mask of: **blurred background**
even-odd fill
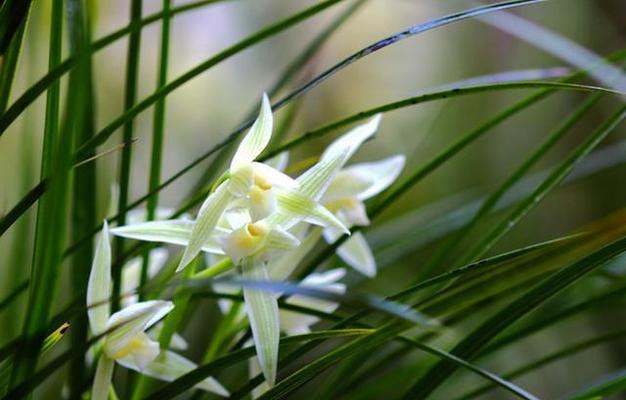
[[[581,93],[559,93],[501,124],[423,180],[378,219],[367,232],[381,270],[376,280],[366,281],[351,273],[347,280],[358,290],[386,295],[399,290],[422,273],[420,268],[436,250],[451,227],[436,224],[496,189],[564,117],[585,97]],[[571,66],[565,61],[477,20],[470,20],[436,29],[401,42],[353,64],[301,97],[292,113],[283,109],[275,114],[279,122],[294,117],[285,138],[294,138],[310,130],[366,109],[409,97],[438,86],[494,73]],[[256,108],[262,92],[269,90],[292,60],[323,30],[354,3],[346,1],[217,65],[175,91],[167,98],[162,180],[169,177],[231,133]],[[572,180],[555,190],[492,250],[493,254],[567,234],[622,209],[626,199],[626,140],[623,125],[600,146],[601,151],[575,170]],[[359,151],[354,161],[374,160],[400,153],[407,155],[406,177],[451,143],[530,92],[517,90],[496,92],[428,103],[385,114],[377,139]],[[256,31],[316,3],[312,1],[254,0],[229,0],[177,14],[172,21],[171,48],[168,81]],[[337,29],[274,101],[344,58],[367,45],[406,28],[473,5],[469,2],[453,0],[367,0]],[[517,9],[513,13],[558,33],[603,56],[622,49],[626,43],[626,3],[622,0],[556,0]],[[7,212],[39,179],[45,96],[41,96],[9,129],[0,142],[0,211]],[[515,380],[543,398],[555,398],[575,387],[578,378],[588,381],[626,365],[626,341],[616,341],[580,353]],[[626,311],[617,307],[578,317],[530,339],[485,363],[497,371],[511,370],[517,358],[544,354],[545,348],[618,327],[625,328]],[[127,42],[126,37],[97,52],[93,60],[96,103],[96,125],[99,130],[123,112]],[[47,71],[50,2],[34,2],[10,103]],[[6,294],[29,275],[32,242],[15,239],[34,233],[35,207],[0,239],[0,293]],[[152,130],[152,107],[135,118],[131,191],[131,201],[147,192]],[[606,99],[590,113],[530,171],[533,177],[559,162],[588,132],[610,115],[614,101]],[[156,89],[160,25],[157,21],[142,29],[138,99],[145,98]],[[98,39],[129,23],[129,3],[122,0],[92,1],[92,38]],[[98,213],[105,218],[118,168],[119,150],[97,160]],[[178,207],[209,165],[206,161],[160,193],[160,206]],[[0,345],[7,343],[21,328],[20,312],[12,308],[0,314]],[[328,135],[298,148],[290,156],[295,161],[317,154],[335,135]],[[189,340],[202,342],[206,331],[190,325],[185,333]],[[56,398],[63,376],[55,376],[46,397],[42,391],[40,397]],[[160,11],[160,1],[145,1],[142,15],[147,16]],[[476,376],[465,374],[456,382],[465,388],[478,383]],[[71,297],[62,289],[53,300],[57,310]],[[434,396],[443,399],[465,391],[450,387]],[[122,141],[118,132],[101,147],[103,151]],[[506,393],[492,392],[484,398],[509,398]],[[69,275],[63,275],[61,285],[69,288]],[[209,315],[215,312],[214,304],[206,304]],[[7,279],[9,270],[23,272]],[[397,362],[411,365],[407,356]],[[388,232],[399,232],[392,242]],[[355,391],[352,398],[368,397]],[[62,79],[64,94],[68,77]],[[621,274],[619,261],[613,268]],[[175,7],[188,3],[175,0]]]

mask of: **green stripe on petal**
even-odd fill
[[[284,222],[280,224],[281,228],[288,229],[294,224],[301,220],[305,220],[310,223],[339,230],[348,234],[350,233],[346,226],[333,214],[318,202],[297,190],[280,188],[273,190],[276,194],[279,208],[281,213],[291,216],[288,222]]]
[[[254,161],[259,154],[263,151],[268,144],[271,138],[273,126],[273,120],[271,106],[267,96],[264,92],[262,99],[259,115],[254,123],[246,135],[241,142],[231,162],[231,172],[235,172],[238,168]]]
[[[275,384],[278,359],[278,350],[280,334],[279,329],[279,311],[276,297],[273,293],[257,289],[244,287],[243,292],[245,304],[245,308],[251,327],[259,364],[267,382],[271,386]],[[258,280],[268,280],[268,272],[264,263],[259,263],[245,262],[242,268],[243,277],[247,279]]]
[[[335,154],[334,157],[327,157],[320,160],[320,161],[297,178],[297,182],[300,184],[299,188],[300,192],[310,197],[315,200],[319,200],[326,191],[333,179],[346,162],[348,153],[346,150],[344,153]]]
[[[278,251],[282,252],[291,250],[295,248],[300,245],[300,240],[296,237],[290,233],[286,231],[279,228],[275,228],[270,231],[267,236],[266,242],[264,246],[265,248],[264,250],[269,252]]]
[[[91,400],[108,400],[109,385],[112,379],[115,362],[104,355],[102,355],[99,359],[96,369],[95,375],[92,387]]]
[[[201,207],[193,228],[189,242],[178,267],[177,272],[183,269],[197,256],[204,246],[210,239],[214,233],[217,223],[225,210],[231,197],[227,187],[228,182],[224,182],[211,194],[207,198]]]
[[[352,155],[357,151],[361,144],[371,137],[377,130],[382,116],[378,114],[368,122],[353,129],[336,140],[330,145],[323,154],[319,162],[304,173],[297,180],[301,192],[315,200],[320,200],[325,193],[332,181]]]
[[[186,220],[173,220],[153,221],[114,228],[110,232],[115,235],[127,238],[145,241],[166,243],[187,246],[190,240],[194,225],[194,221]],[[206,252],[218,254],[224,254],[215,237],[217,235],[210,235],[200,249]],[[216,227],[214,234],[223,234],[227,233],[226,229]]]
[[[88,282],[87,291],[88,319],[93,334],[97,335],[105,331],[110,312],[110,305],[108,301],[111,294],[111,250],[109,238],[108,226],[106,221],[104,221],[102,231],[98,240]]]

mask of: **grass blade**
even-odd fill
[[[453,251],[482,219],[490,213],[501,199],[530,169],[534,165],[555,145],[559,142],[580,119],[601,99],[601,95],[593,95],[558,125],[536,149],[492,194],[488,196],[469,222],[448,239],[440,248],[435,255],[424,268],[423,275],[428,274],[428,272],[441,266],[441,264]],[[471,260],[467,258],[460,258],[459,264],[464,264]]]
[[[34,334],[45,327],[51,307],[49,297],[54,291],[56,285],[57,271],[61,258],[62,235],[65,224],[66,192],[68,181],[67,165],[70,159],[71,145],[71,135],[59,136],[60,87],[58,83],[51,86],[47,94],[43,149],[42,153],[41,172],[42,178],[52,176],[54,180],[52,187],[44,197],[38,208],[35,238],[35,247],[31,270],[31,281],[28,308],[22,332],[24,338],[34,340],[30,346],[21,345],[17,352],[11,375],[10,383],[11,387],[29,375],[34,371],[42,342],[42,338]],[[52,69],[60,63],[61,58],[63,15],[63,1],[55,0],[52,5],[49,59],[49,68]]]
[[[503,376],[508,380],[513,379],[533,371],[551,363],[558,361],[564,358],[598,345],[614,340],[622,338],[626,335],[626,330],[613,332],[582,341],[573,345],[568,346],[562,349],[555,351],[544,356],[539,359],[516,368],[510,372]],[[497,387],[489,384],[480,387],[465,395],[456,400],[467,400],[483,394]]]
[[[88,8],[82,0],[68,0],[67,9],[70,52],[76,61],[75,67],[70,73],[70,83],[79,97],[83,102],[72,105],[73,111],[67,115],[69,128],[75,138],[75,149],[92,137],[95,131],[95,123],[94,119],[95,111],[94,89],[92,75],[92,62],[88,51],[90,42],[90,20]],[[97,197],[96,188],[96,168],[95,163],[86,163],[74,169],[71,218],[72,223],[71,236],[72,242],[88,234],[92,226],[96,224],[98,219],[96,212]],[[88,265],[85,260],[93,260],[93,242],[86,242],[74,253],[71,259],[71,277],[73,290],[77,293],[87,286],[89,275]],[[72,321],[71,340],[72,346],[77,347],[87,341],[88,327],[87,313],[81,313]],[[72,360],[70,367],[70,374],[73,382],[83,382],[86,378],[86,369],[84,360],[76,358]],[[71,397],[76,398],[80,396],[80,385],[69,384]],[[90,157],[96,155],[92,153]]]
[[[4,56],[11,44],[15,36],[19,34],[20,28],[24,23],[27,18],[31,4],[31,0],[22,1],[16,0],[4,0],[0,5],[0,57]]]
[[[153,119],[153,127],[152,144],[150,164],[150,171],[148,183],[148,191],[152,193],[159,184],[161,177],[161,170],[163,146],[163,140],[166,110],[164,97],[155,103]],[[163,16],[161,30],[159,62],[159,68],[157,80],[157,89],[165,87],[167,80],[169,53],[170,31],[171,7],[171,0],[163,0],[162,11],[163,9]],[[159,192],[156,192],[147,199],[147,216],[146,221],[154,220],[159,200]],[[140,280],[140,286],[146,285],[148,277],[148,268],[150,260],[150,254],[148,250],[144,254]],[[140,301],[144,298],[140,294]]]
[[[139,56],[141,40],[141,31],[134,31],[130,33],[127,54],[126,74],[124,104],[124,111],[125,113],[134,107],[136,101],[139,69]],[[130,186],[132,151],[132,146],[125,146],[122,150],[119,169],[119,191],[117,208],[119,217],[118,220],[119,225],[125,225],[126,219],[126,212],[128,201]],[[122,280],[122,268],[115,268],[112,273],[113,289],[113,298],[111,312],[117,311],[120,307],[117,294],[121,292]],[[130,13],[131,23],[138,23],[141,18],[142,6],[143,0],[132,0],[130,4]],[[128,143],[132,140],[134,119],[128,119],[123,125],[123,141]],[[124,239],[121,237],[115,237],[115,258],[119,258],[124,249]],[[83,147],[96,138],[95,134],[79,147]],[[83,155],[86,157],[92,156],[85,152],[93,152],[93,148],[87,148]],[[76,151],[80,152],[80,148]]]
[[[500,332],[565,288],[582,278],[587,274],[626,250],[626,238],[622,238],[585,257],[569,266],[553,274],[512,303],[501,310],[463,339],[451,352],[464,359],[471,359],[478,355],[487,343]],[[446,362],[439,362],[424,375],[407,393],[405,398],[424,398],[433,392],[457,367]]]
[[[8,103],[15,74],[23,38],[26,25],[26,19],[24,19],[17,31],[6,53],[0,60],[0,114],[4,113]]]
[[[0,114],[0,137],[18,116],[45,91],[73,67],[76,60],[70,57],[54,68],[48,71],[48,73],[25,91],[6,111]],[[127,35],[163,18],[163,12],[158,12],[147,17],[135,24],[129,23],[126,27],[116,31],[90,44],[88,51],[90,55],[97,51],[102,49]],[[185,12],[190,11],[203,6],[227,0],[203,0],[175,7],[171,11],[172,16]]]
[[[613,129],[619,125],[626,116],[626,107],[622,107],[615,115],[593,133],[561,163],[549,177],[545,179],[537,189],[514,209],[511,214],[498,225],[477,245],[470,251],[465,259],[474,259],[479,257],[484,254],[505,234],[518,222],[522,219],[531,208],[537,204],[570,173],[577,163],[579,162],[593,150]]]

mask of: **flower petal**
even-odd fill
[[[405,155],[397,155],[379,161],[356,164],[349,167],[339,173],[337,178],[344,174],[348,179],[364,179],[366,176],[373,180],[372,185],[356,194],[356,197],[360,200],[366,200],[378,194],[387,188],[397,179],[405,165]]]
[[[337,250],[337,255],[345,262],[356,270],[369,277],[374,277],[376,274],[376,262],[369,246],[363,235],[359,231],[345,241]]]
[[[252,163],[248,163],[239,167],[237,170],[231,170],[228,180],[228,189],[233,196],[241,198],[246,196],[251,187],[254,183],[254,173]]]
[[[370,138],[376,132],[382,115],[378,114],[367,123],[357,127],[342,136],[330,145],[323,154],[319,162],[300,176],[297,181],[300,185],[300,191],[315,200],[319,200],[323,196],[331,182],[339,171],[364,141]]]
[[[120,352],[124,351],[126,347],[139,333],[144,331],[157,322],[173,309],[174,305],[171,301],[152,300],[134,304],[115,313],[110,317],[107,323],[106,329],[112,331],[106,335],[104,349],[106,354],[111,358],[122,358]]]
[[[160,352],[160,347],[158,342],[147,336],[144,332],[140,332],[133,338],[125,350],[126,355],[115,360],[124,366],[129,365],[133,365],[135,370],[141,371],[157,358]]]
[[[268,233],[265,245],[265,251],[271,252],[278,251],[284,252],[295,248],[300,245],[300,240],[296,237],[288,232],[279,228],[274,228]]]
[[[345,233],[349,234],[347,227],[334,215],[328,210],[316,201],[295,189],[290,189],[278,188],[274,190],[276,194],[279,208],[282,213],[291,216],[289,222],[285,221],[280,224],[281,229],[289,229],[298,222],[302,220],[325,227],[331,227]]]
[[[349,159],[356,152],[363,142],[370,138],[375,133],[378,128],[383,114],[377,114],[367,122],[354,128],[340,137],[328,146],[322,155],[322,159],[335,156],[336,155],[347,151],[347,158]]]
[[[138,371],[145,375],[164,381],[170,382],[187,373],[197,368],[197,365],[191,361],[173,352],[164,349],[154,360],[142,369],[137,369],[135,365],[126,361],[120,360],[119,362],[127,368]],[[208,377],[193,387],[217,394],[226,398],[230,394],[221,384],[211,377]]]
[[[194,221],[178,219],[177,220],[152,221],[133,225],[129,225],[111,229],[111,233],[117,236],[145,241],[166,243],[187,246],[190,240],[194,226]],[[221,233],[226,233],[225,229],[215,228],[215,235],[209,236],[201,248],[202,251],[219,254],[223,254],[215,236]]]
[[[252,222],[249,210],[245,207],[238,207],[236,208],[232,208],[227,210],[224,215],[224,218],[227,224],[230,228],[232,230],[238,229],[247,224]]]
[[[299,186],[298,182],[292,178],[288,175],[272,167],[263,163],[257,162],[253,162],[252,167],[255,175],[272,184],[273,185],[285,187],[290,187],[294,188]]]
[[[288,165],[289,161],[289,151],[284,151],[265,161],[264,163],[269,166],[279,171],[285,171]]]
[[[102,355],[99,359],[96,370],[92,387],[91,398],[93,400],[108,400],[109,387],[112,379],[115,364],[113,360],[109,359],[106,355]]]
[[[349,202],[338,210],[337,214],[340,220],[345,221],[348,225],[353,226],[366,226],[370,224],[369,216],[368,218],[365,205],[361,200],[356,200]]]
[[[273,386],[275,382],[278,359],[278,350],[280,334],[279,321],[279,313],[276,295],[272,293],[262,290],[244,287],[243,292],[245,304],[245,309],[249,319],[259,363],[268,385]],[[268,280],[268,274],[267,269],[264,263],[245,263],[242,267],[243,278],[257,280]]]
[[[91,330],[95,336],[105,331],[110,312],[109,298],[111,293],[111,250],[109,238],[108,226],[106,220],[103,222],[103,228],[97,244],[88,282],[87,293],[88,316]]]
[[[342,169],[337,174],[330,184],[321,201],[324,204],[328,206],[332,202],[340,203],[346,199],[355,199],[357,195],[367,190],[375,184],[373,176],[358,174],[350,174],[346,173],[346,169]]]
[[[269,229],[263,222],[258,222],[254,224],[247,224],[225,236],[220,239],[223,250],[232,260],[234,264],[239,264],[242,258],[252,255],[260,251],[264,246]]]
[[[231,162],[230,168],[231,172],[235,172],[238,168],[253,161],[265,148],[268,144],[271,138],[273,126],[273,119],[271,107],[267,96],[264,92],[262,99],[259,115],[254,123],[246,135],[241,142]]]
[[[185,338],[181,335],[177,333],[174,333],[171,338],[170,344],[170,348],[175,350],[184,351],[188,349],[189,345]]]
[[[207,198],[201,207],[197,218],[193,227],[188,246],[186,247],[182,258],[177,270],[177,272],[183,269],[196,257],[203,247],[210,239],[214,233],[217,224],[221,216],[225,210],[231,197],[227,187],[228,182],[224,182],[211,194]]]
[[[275,212],[277,205],[275,194],[273,190],[264,190],[255,185],[250,191],[247,198],[249,213],[250,211],[251,220],[254,222],[258,221],[270,215]]]

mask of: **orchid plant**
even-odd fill
[[[396,179],[404,163],[404,158],[399,156],[375,163],[363,164],[341,170],[359,147],[375,133],[380,122],[380,116],[376,116],[366,123],[353,129],[328,146],[317,163],[295,179],[282,172],[287,156],[281,156],[271,165],[256,160],[269,144],[272,134],[273,118],[268,98],[264,94],[258,117],[238,147],[228,169],[218,181],[200,208],[194,222],[186,219],[154,221],[121,226],[110,230],[113,234],[134,239],[160,242],[186,246],[177,270],[183,270],[201,251],[230,260],[235,273],[247,280],[262,281],[287,277],[284,266],[295,252],[309,249],[313,230],[322,231],[329,242],[344,234],[350,234],[349,227],[367,223],[362,201],[385,189]],[[316,320],[294,318],[293,313],[281,313],[278,307],[277,294],[244,285],[243,290],[245,310],[250,326],[259,366],[265,377],[267,386],[272,386],[276,378],[280,332],[293,333],[307,331]],[[358,235],[356,239],[343,245],[339,255],[360,271],[372,276],[371,253],[362,236]],[[338,270],[320,276],[312,275],[307,278],[312,283],[319,281],[335,290],[345,291],[345,286],[337,282],[345,273]],[[207,277],[206,270],[198,272],[197,276]],[[337,306],[332,304],[317,305],[325,308]],[[302,301],[298,296],[290,301]],[[348,181],[349,187],[342,183]]]

